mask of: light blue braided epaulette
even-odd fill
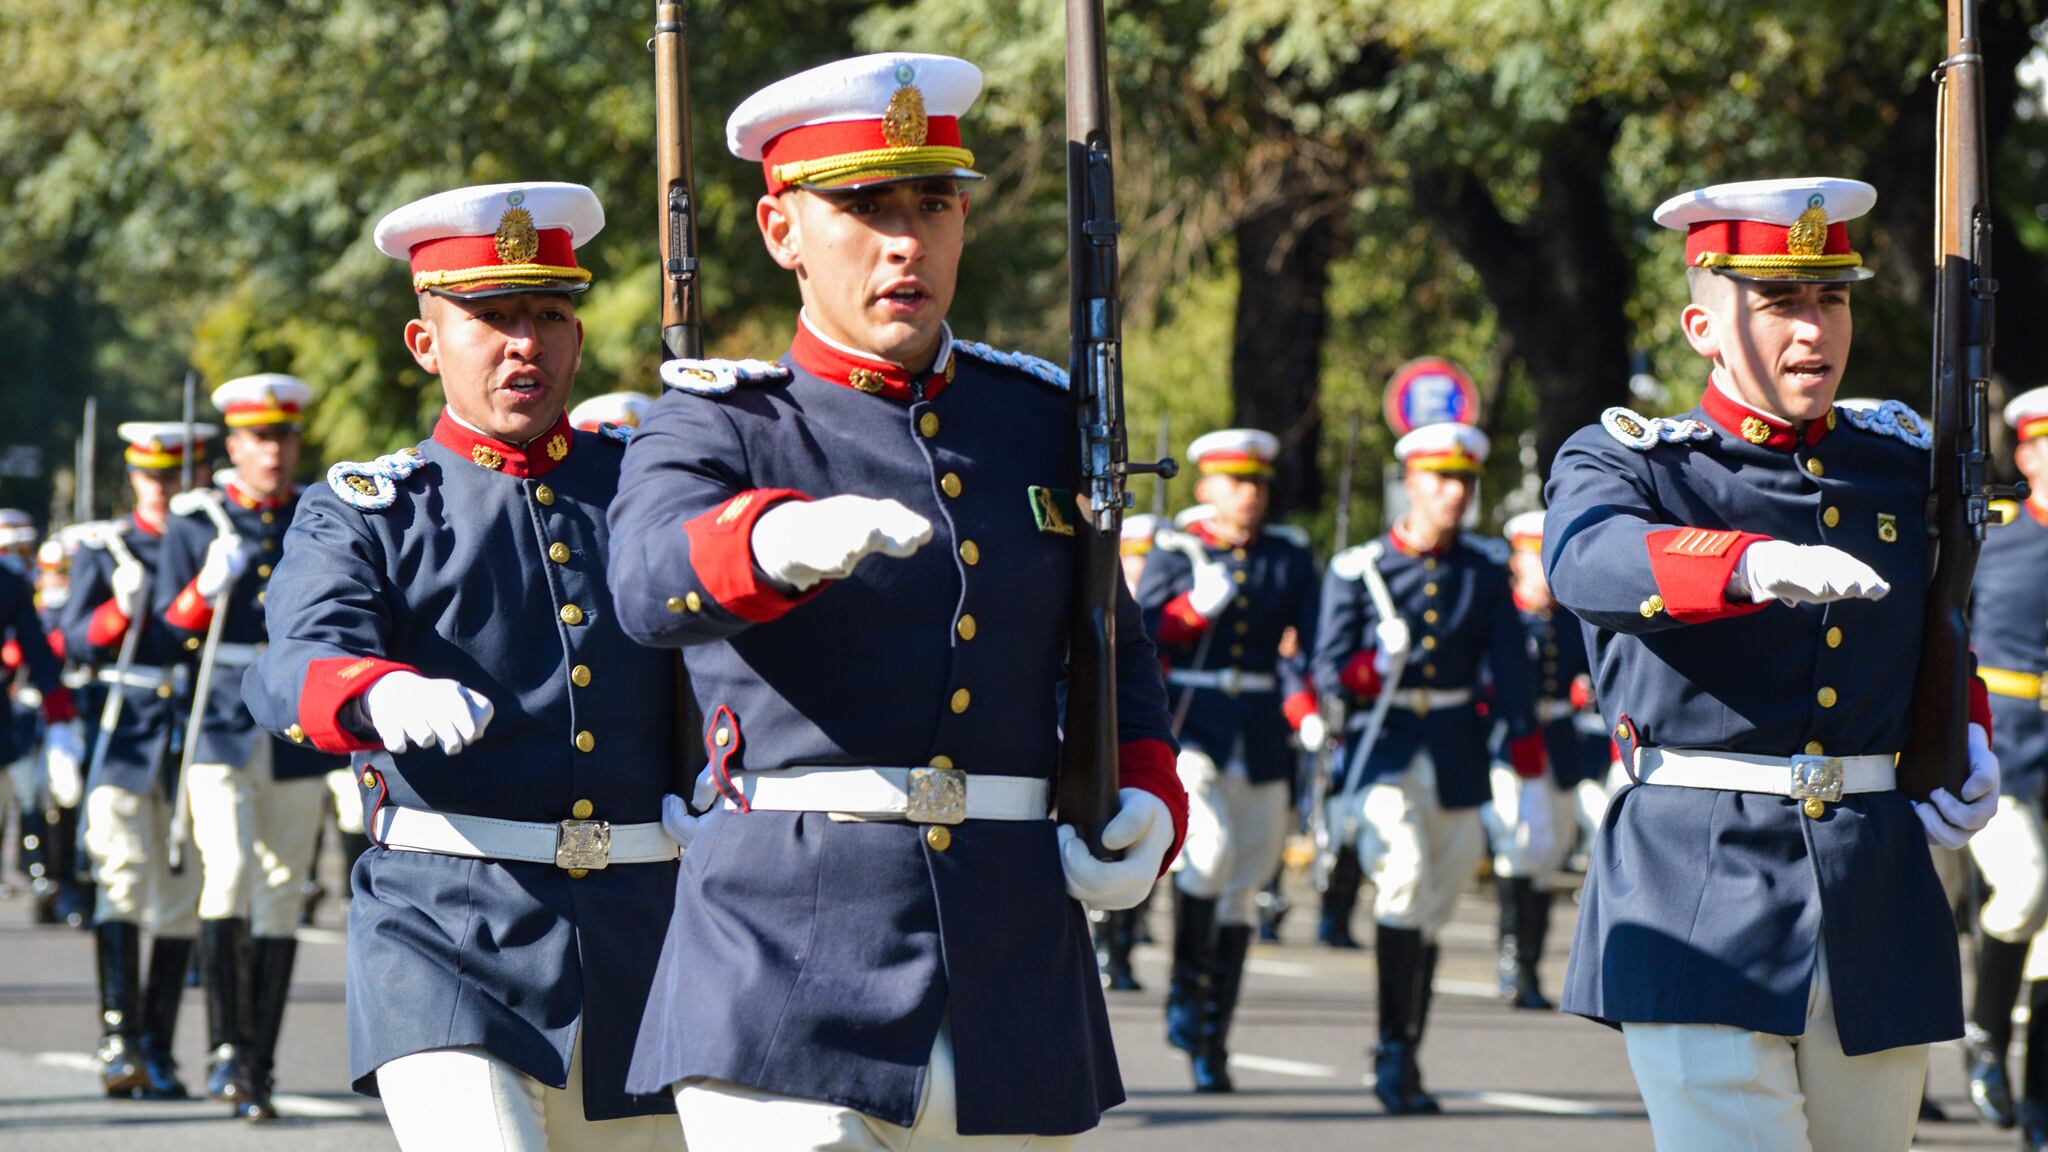
[[[982,342],[956,340],[953,345],[954,349],[990,363],[1019,370],[1063,391],[1069,388],[1068,372],[1047,360],[1024,353],[999,350]]]
[[[1918,449],[1929,449],[1932,443],[1931,425],[1905,403],[1892,398],[1873,409],[1865,409],[1839,404],[1833,410],[1843,419],[1860,430],[1892,437]]]
[[[410,447],[366,462],[337,462],[327,471],[327,481],[335,493],[348,505],[362,511],[383,511],[395,503],[397,494],[396,483],[408,477],[427,462],[418,449]]]
[[[602,436],[624,444],[629,443],[635,430],[633,426],[617,424],[607,422],[600,425],[598,431]]]
[[[1615,439],[1638,452],[1646,452],[1659,443],[1709,439],[1714,433],[1704,422],[1695,419],[1649,418],[1621,405],[1605,409],[1601,416],[1600,423]]]
[[[701,395],[713,396],[727,394],[742,386],[775,383],[786,383],[793,378],[788,367],[772,362],[750,359],[737,360],[719,359],[677,359],[662,363],[659,376],[666,387]]]

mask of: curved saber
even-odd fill
[[[174,872],[183,869],[183,848],[190,837],[189,779],[208,701],[216,657],[236,580],[231,578],[221,589],[209,624],[200,662],[194,681],[194,696],[180,759],[180,767],[173,803],[167,854],[169,866]],[[193,500],[215,526],[219,539],[240,540],[228,518],[218,495],[213,492],[195,492]]]

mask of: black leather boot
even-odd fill
[[[1348,845],[1338,848],[1323,894],[1317,936],[1319,943],[1336,949],[1355,950],[1361,946],[1352,934],[1350,926],[1363,876],[1362,867],[1354,849]]]
[[[1407,1049],[1408,1071],[1407,1082],[1410,1086],[1408,1105],[1411,1114],[1439,1114],[1442,1110],[1439,1100],[1424,1089],[1419,1066],[1419,1053],[1433,999],[1434,978],[1440,954],[1440,947],[1432,942],[1420,946],[1415,972],[1414,1013],[1410,1022],[1410,1043]]]
[[[1520,892],[1530,884],[1528,878],[1496,876],[1495,882],[1498,911],[1497,950],[1497,997],[1504,1002],[1511,1004],[1515,1001],[1521,973],[1521,948],[1518,936]]]
[[[1205,1094],[1234,1092],[1228,1070],[1227,1040],[1239,997],[1247,957],[1254,930],[1250,925],[1224,925],[1218,929],[1212,966],[1210,970],[1208,995],[1203,1004],[1197,1046],[1191,1059],[1195,1092]]]
[[[44,856],[49,877],[55,888],[56,894],[52,910],[56,921],[81,930],[92,927],[94,892],[90,878],[81,874],[78,859],[81,809],[75,808],[54,808],[54,818],[49,821],[44,847]]]
[[[1175,920],[1172,969],[1165,1007],[1168,1044],[1183,1051],[1194,1052],[1197,1043],[1203,1002],[1206,998],[1207,976],[1212,967],[1216,941],[1217,902],[1188,895],[1174,886]]]
[[[1257,937],[1261,942],[1274,943],[1279,942],[1281,925],[1291,907],[1282,890],[1281,882],[1284,869],[1277,869],[1269,882],[1258,894],[1255,901],[1258,915]]]
[[[1971,1102],[1986,1122],[2004,1130],[2014,1127],[2016,1120],[2006,1059],[2011,1037],[2011,1017],[2019,989],[2029,942],[2010,943],[1980,934],[1976,968],[1976,988],[1964,1039],[1964,1060]]]
[[[44,811],[38,804],[22,807],[19,819],[20,841],[19,863],[29,882],[31,899],[31,922],[38,924],[55,924],[61,921],[57,908],[60,891],[55,879],[50,872],[47,861],[48,829]]]
[[[141,1028],[138,1044],[147,1081],[140,1094],[147,1099],[186,1099],[190,1094],[177,1075],[173,1047],[176,1024],[195,943],[192,938],[160,937],[153,941],[143,1002]]]
[[[208,1010],[210,1051],[207,1094],[210,1099],[236,1102],[239,1114],[240,1104],[254,1093],[248,1070],[251,987],[249,982],[247,921],[239,919],[202,920],[201,933]]]
[[[1416,1068],[1413,1052],[1414,1017],[1417,1009],[1417,970],[1421,962],[1422,938],[1418,931],[1377,925],[1375,943],[1379,1021],[1378,1042],[1374,1050],[1374,1094],[1389,1114],[1404,1115],[1413,1113],[1412,1100],[1418,1088],[1413,1078]]]
[[[1135,932],[1135,910],[1109,911],[1095,927],[1098,960],[1106,988],[1113,991],[1141,991],[1142,987],[1135,978],[1131,963]]]
[[[1544,996],[1541,990],[1539,967],[1547,940],[1549,920],[1553,895],[1548,890],[1539,889],[1532,879],[1518,895],[1516,907],[1518,951],[1516,977],[1512,1004],[1516,1009],[1554,1011],[1556,1006]]]
[[[146,1086],[147,1078],[136,1054],[137,1005],[139,1000],[140,928],[135,924],[110,920],[95,926],[96,953],[102,1035],[97,1053],[102,1084],[107,1096],[125,1098]]]
[[[236,1115],[259,1121],[275,1119],[277,1115],[273,1102],[275,1058],[284,1014],[288,1002],[291,977],[295,961],[296,941],[291,938],[258,938],[253,941],[251,971],[253,1010],[249,1072],[252,1094],[248,1101],[236,1101]]]
[[[2030,1014],[2027,1030],[2027,1055],[2022,1074],[2022,1095],[2016,1106],[2016,1122],[2020,1132],[2020,1147],[2030,1152],[2048,1152],[2048,981],[2034,981],[2027,984]]]

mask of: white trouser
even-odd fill
[[[1540,879],[1561,868],[1573,844],[1576,827],[1575,792],[1558,789],[1548,778],[1536,779],[1530,786],[1511,768],[1497,763],[1489,775],[1494,799],[1482,806],[1481,815],[1492,850],[1494,875],[1505,878],[1527,877]],[[1534,814],[1522,811],[1523,800],[1533,798],[1543,804],[1544,811]]]
[[[572,1052],[565,1088],[557,1089],[538,1082],[480,1048],[462,1047],[430,1050],[394,1059],[377,1068],[378,1092],[402,1152],[674,1152],[683,1148],[682,1133],[675,1116],[663,1115],[596,1121],[584,1118],[580,1033]]]
[[[1981,927],[1986,934],[2006,943],[2022,943],[2033,937],[2048,919],[2048,850],[2044,850],[2042,819],[2033,806],[2015,797],[2000,795],[1992,819],[1969,842],[1968,849],[1992,891],[1980,910]]]
[[[329,771],[323,778],[332,798],[338,830],[345,834],[361,835],[365,832],[362,800],[359,792],[357,772],[349,766]]]
[[[1485,833],[1477,809],[1446,810],[1439,802],[1432,762],[1420,754],[1403,773],[1371,783],[1362,794],[1364,826],[1359,845],[1360,860],[1375,885],[1374,916],[1377,923],[1394,928],[1419,930],[1431,941],[1451,920],[1459,891],[1475,871],[1486,849]]]
[[[1597,835],[1613,796],[1631,783],[1626,769],[1619,760],[1610,763],[1604,780],[1588,777],[1580,781],[1575,790],[1579,819],[1589,840]]]
[[[1907,1046],[1856,1057],[1845,1056],[1839,1046],[1823,949],[1817,949],[1805,1035],[1784,1037],[1719,1025],[1687,1024],[1623,1024],[1630,1064],[1650,1117],[1656,1148],[1661,1152],[1905,1152],[1911,1143],[1927,1069],[1928,1045]]]
[[[689,1147],[695,1152],[939,1152],[956,1148],[965,1152],[995,1152],[1006,1149],[1059,1150],[1076,1146],[1072,1136],[962,1136],[957,1133],[957,1099],[949,1021],[942,1024],[933,1047],[914,1124],[906,1129],[841,1106],[779,1095],[720,1080],[700,1079],[677,1084],[675,1093]]]
[[[310,863],[325,793],[324,781],[317,777],[277,782],[271,779],[272,742],[259,739],[248,763],[239,767],[215,763],[194,763],[189,784],[193,842],[203,869],[199,916],[208,920],[247,916],[254,937],[290,937],[295,933],[302,906],[299,884]]]
[[[95,914],[97,923],[118,921],[146,926],[156,937],[196,937],[201,873],[200,864],[189,857],[177,873],[168,867],[169,804],[155,787],[141,793],[104,783],[90,788],[85,800],[83,843],[90,859],[97,892]]]
[[[1219,772],[1209,755],[1183,750],[1176,767],[1190,798],[1186,837],[1176,865],[1175,885],[1190,896],[1217,901],[1218,924],[1248,926],[1256,923],[1255,897],[1278,870],[1285,841],[1289,809],[1288,787],[1284,779],[1254,784],[1241,771]]]

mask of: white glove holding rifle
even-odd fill
[[[1397,662],[1408,654],[1412,646],[1412,632],[1405,619],[1395,618],[1379,621],[1375,626],[1376,649],[1373,664],[1375,673],[1382,677],[1390,675]]]
[[[1105,849],[1124,851],[1122,860],[1102,861],[1092,855],[1071,824],[1060,824],[1056,832],[1068,894],[1086,907],[1103,911],[1119,911],[1136,907],[1151,891],[1174,841],[1173,819],[1165,803],[1150,792],[1136,787],[1119,789],[1120,810],[1103,829],[1101,839]]]
[[[1936,789],[1925,802],[1915,801],[1913,805],[1931,843],[1950,849],[1960,849],[1989,822],[1996,809],[2000,788],[2000,768],[1998,758],[1990,748],[1988,732],[1980,724],[1970,723],[1967,730],[1969,774],[1961,786],[1959,797],[1944,789]]]
[[[1228,605],[1238,592],[1227,566],[1220,563],[1204,562],[1195,565],[1193,586],[1187,595],[1190,608],[1206,620],[1213,619]]]
[[[133,560],[117,562],[109,578],[109,583],[113,599],[121,615],[132,621],[136,618],[142,607],[141,596],[147,580],[146,570],[142,564]]]
[[[241,576],[249,564],[249,557],[238,535],[224,534],[217,537],[210,543],[195,582],[195,589],[200,596],[210,603],[217,601],[223,591]]]

